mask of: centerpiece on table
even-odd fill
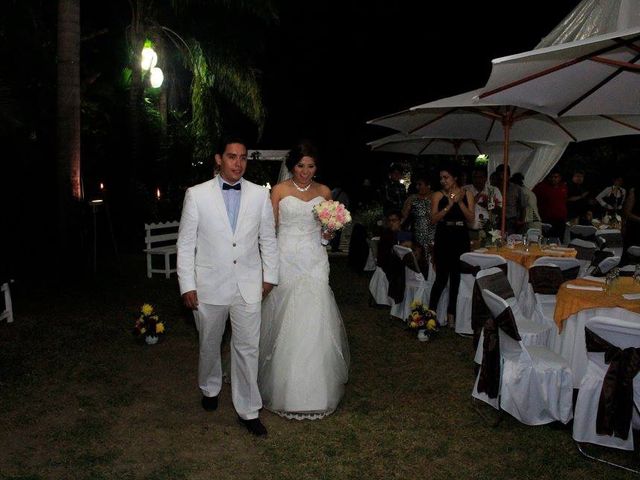
[[[426,342],[433,338],[438,332],[438,326],[436,318],[436,311],[431,310],[418,300],[414,300],[411,305],[411,311],[406,321],[409,328],[413,330],[417,330],[417,336],[418,340]]]
[[[141,306],[139,317],[136,319],[133,331],[134,336],[141,341],[150,345],[155,344],[166,334],[165,324],[159,320],[158,315],[154,313],[154,307],[151,305],[146,303]]]

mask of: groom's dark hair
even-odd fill
[[[310,141],[306,140],[302,140],[290,150],[287,156],[286,161],[286,166],[289,171],[292,171],[295,166],[303,157],[307,156],[313,158],[315,161],[317,167],[318,163],[318,153],[317,149]]]
[[[227,146],[227,145],[236,143],[241,144],[247,147],[247,143],[242,137],[232,134],[226,134],[221,137],[217,145],[216,152],[214,153],[221,155],[223,154]]]

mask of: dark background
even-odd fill
[[[532,49],[580,2],[576,0],[502,2],[324,1],[275,0],[278,19],[266,25],[241,17],[225,16],[224,35],[248,50],[247,61],[257,67],[267,114],[263,134],[233,108],[223,108],[226,129],[242,133],[252,148],[289,149],[299,138],[309,138],[319,146],[321,157],[319,180],[332,187],[340,183],[357,203],[364,178],[371,180],[374,188],[384,181],[389,163],[409,157],[369,151],[366,143],[393,132],[366,124],[367,120],[483,86],[490,75],[491,59]],[[115,237],[121,251],[141,252],[144,222],[177,220],[185,188],[211,175],[213,158],[193,175],[188,142],[181,122],[170,123],[165,143],[148,134],[133,200],[130,188],[130,150],[127,140],[128,93],[122,74],[130,55],[127,41],[128,9],[127,1],[99,2],[81,1],[82,35],[105,32],[82,42],[82,171],[87,200],[98,194],[100,180],[107,186]],[[0,236],[0,246],[16,269],[39,271],[52,252],[42,246],[55,244],[56,152],[55,148],[56,40],[56,3],[48,0],[2,0],[4,17],[0,18],[0,117],[3,127],[0,132],[0,223],[7,234]],[[640,153],[638,136],[570,144],[559,165],[567,175],[575,166],[587,169],[587,181],[594,194],[609,183],[609,172],[621,170],[628,176],[635,174],[634,161]],[[165,75],[171,101],[188,106],[190,76],[177,67]],[[176,28],[190,29],[205,39],[208,32],[219,32],[221,19],[204,15],[181,19]],[[277,165],[249,164],[249,174],[277,175]],[[90,208],[82,212],[85,245],[89,244],[93,217]],[[424,157],[407,163],[417,168],[433,168],[443,157]],[[97,225],[103,249],[109,249],[104,212]],[[161,202],[154,197],[158,186],[162,192]]]

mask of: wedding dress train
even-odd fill
[[[313,206],[324,200],[319,196],[306,202],[288,195],[279,202],[278,246],[280,255],[279,283],[265,299],[262,308],[259,373],[259,386],[265,408],[287,418],[304,419],[318,419],[330,414],[335,410],[344,392],[344,384],[348,381],[349,351],[345,329],[332,291],[329,285],[329,263],[325,247],[321,243],[320,225],[312,213]]]

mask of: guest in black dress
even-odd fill
[[[431,204],[432,208],[431,217],[432,222],[436,227],[434,242],[434,264],[436,272],[436,278],[430,295],[430,308],[436,308],[443,290],[449,280],[449,300],[447,312],[448,325],[453,328],[455,319],[456,303],[460,279],[460,255],[470,250],[470,242],[467,224],[473,224],[475,208],[473,195],[469,192],[462,189],[458,182],[460,175],[460,167],[455,164],[450,164],[440,168],[440,183],[443,189],[433,194]]]

